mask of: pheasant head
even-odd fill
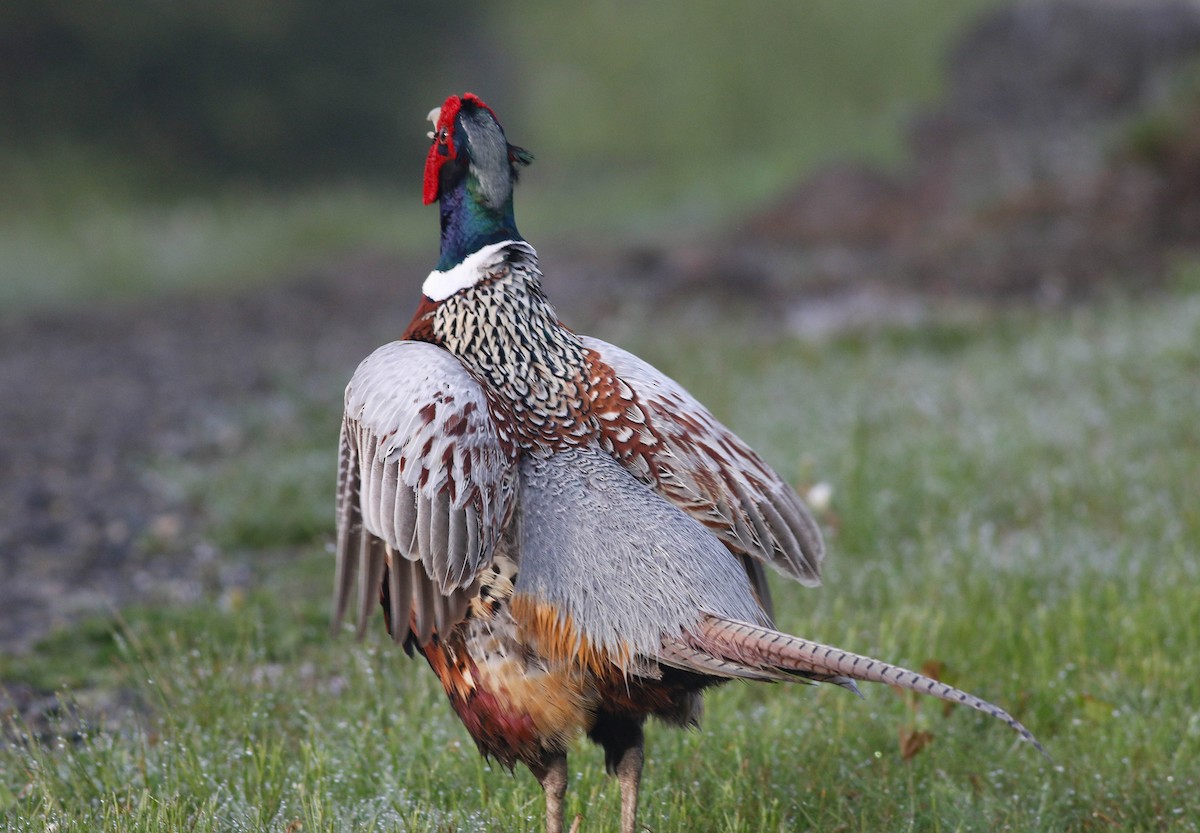
[[[523,239],[517,231],[513,211],[513,191],[519,167],[532,162],[532,154],[509,143],[494,112],[475,94],[452,95],[428,115],[435,128],[430,134],[432,142],[425,165],[423,196],[425,204],[439,202],[441,215],[441,254],[437,269],[450,269],[485,246],[503,241]]]

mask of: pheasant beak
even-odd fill
[[[431,110],[427,116],[427,120],[431,122],[434,126],[436,128],[440,119],[441,107],[438,107]],[[428,138],[433,139],[436,135],[435,131],[429,131],[427,134]]]

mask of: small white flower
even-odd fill
[[[828,510],[831,504],[833,492],[833,487],[827,482],[821,481],[810,487],[806,492],[805,499],[807,503],[814,511],[821,512]]]

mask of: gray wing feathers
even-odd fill
[[[664,641],[697,626],[705,613],[763,622],[767,620],[737,559],[700,523],[634,477],[606,452],[593,447],[558,451],[549,457],[525,456],[520,465],[522,501],[518,518],[520,565],[516,591],[540,599],[566,613],[587,642],[621,656],[658,659]]]
[[[450,502],[448,490],[444,489],[435,494],[429,505],[430,540],[428,549],[433,561],[432,575],[444,577],[442,586],[444,590],[456,587],[455,576],[461,574],[462,563],[453,563],[448,552],[450,513]],[[464,561],[471,557],[463,552]]]
[[[468,522],[466,509],[459,507],[448,508],[447,515],[448,522],[447,539],[445,546],[448,564],[459,565],[459,570],[450,576],[452,583],[456,586],[461,587],[467,578],[466,572],[470,559],[467,545],[469,537],[466,529]]]
[[[416,564],[400,560],[393,549],[388,546],[387,551],[389,563],[396,566],[388,570],[389,621],[393,635],[399,635],[407,630],[403,625],[409,621],[413,603],[413,583],[410,572]]]
[[[750,582],[751,587],[755,594],[759,604],[769,617],[773,618],[773,600],[762,562],[742,554],[739,558]]]
[[[481,388],[452,355],[436,346],[415,342],[395,342],[378,349],[360,365],[347,388],[340,446],[337,497],[337,574],[333,612],[335,626],[344,617],[356,579],[358,586],[357,624],[360,632],[385,583],[394,638],[407,638],[410,618],[419,643],[426,643],[434,630],[448,626],[467,609],[465,591],[490,561],[515,495],[515,451],[498,435]]]
[[[359,605],[356,628],[357,632],[360,636],[365,633],[369,616],[379,602],[381,582],[386,565],[385,558],[385,545],[377,538],[364,535],[360,537],[359,574],[360,579],[359,596]]]
[[[407,552],[413,551],[417,520],[417,496],[409,490],[396,489],[395,496],[393,526],[394,541]]]
[[[434,628],[439,598],[439,594],[434,585],[424,574],[421,565],[415,562],[406,563],[400,562],[396,569],[403,569],[407,566],[410,571],[410,580],[414,588],[413,615],[412,631],[420,645],[426,645],[431,639]],[[403,632],[403,624],[398,628],[393,624],[393,635]]]
[[[817,585],[825,549],[818,525],[795,491],[742,440],[732,433],[679,384],[634,355],[598,339],[583,336],[584,347],[596,352],[635,395],[658,441],[645,452],[649,469],[661,494],[710,528],[734,552],[750,556],[807,585]]]

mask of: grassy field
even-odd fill
[[[667,325],[620,340],[677,377],[800,487],[829,482],[834,502],[823,518],[832,550],[822,590],[775,585],[780,624],[793,632],[914,667],[938,668],[943,678],[1008,708],[1047,745],[1052,765],[994,720],[871,686],[863,702],[838,689],[733,684],[712,693],[701,732],[650,727],[641,821],[651,831],[1197,831],[1200,826],[1200,419],[1200,281],[1170,298],[1101,304],[1063,316],[1016,312],[845,336],[818,345],[734,328],[688,337]],[[136,708],[82,725],[68,712],[49,731],[16,723],[0,727],[0,829],[16,831],[378,831],[541,830],[542,793],[525,771],[512,776],[481,761],[424,663],[409,661],[375,628],[364,644],[327,637],[333,459],[340,378],[325,399],[301,402],[286,418],[246,411],[254,455],[195,464],[149,463],[211,515],[210,542],[252,566],[249,585],[194,607],[128,609],[47,639],[31,656],[0,656],[0,679],[58,692],[87,717],[115,691]],[[904,119],[938,92],[941,50],[958,25],[990,0],[821,1],[791,10],[764,3],[627,7],[623,15],[532,1],[523,15],[497,15],[494,32],[514,58],[502,73],[527,99],[493,104],[540,157],[518,196],[523,229],[534,241],[572,236],[699,235],[835,155],[899,162]],[[143,172],[66,148],[31,159],[0,159],[0,310],[265,281],[347,253],[430,251],[436,213],[416,204],[418,164],[389,182],[282,193],[233,185],[190,194],[147,192]],[[583,814],[585,832],[614,828],[619,797],[596,749],[581,744],[574,757],[567,815]],[[909,759],[901,751],[919,732],[932,741]]]
[[[1055,760],[1051,765],[996,721],[870,685],[864,702],[838,689],[732,684],[710,695],[703,730],[689,733],[651,725],[641,820],[651,831],[1196,831],[1200,817],[1200,503],[1200,293],[1100,306],[1060,316],[1012,312],[978,321],[846,335],[823,345],[776,338],[659,335],[625,342],[684,382],[799,486],[822,480],[833,486],[827,583],[817,591],[776,584],[781,624],[794,632],[911,666],[942,662],[942,677],[1010,709],[1037,734]],[[540,830],[543,800],[533,778],[482,763],[423,662],[410,662],[375,629],[364,644],[327,638],[326,622],[336,389],[327,401],[306,403],[293,429],[264,437],[263,459],[216,462],[210,470],[174,474],[213,510],[213,539],[257,565],[253,588],[200,607],[128,611],[48,641],[36,655],[0,660],[0,678],[79,692],[81,703],[98,687],[128,690],[144,708],[143,716],[30,739],[17,724],[0,750],[0,820],[12,831],[379,831]],[[619,794],[596,749],[582,745],[573,758],[568,813],[584,815],[583,831],[613,829]],[[901,754],[902,737],[928,731],[933,742],[907,761]]]

